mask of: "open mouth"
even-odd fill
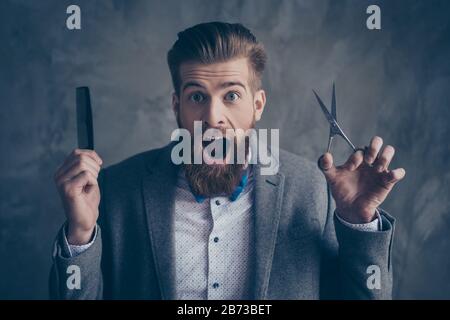
[[[224,137],[212,137],[210,140],[206,141],[202,141],[203,151],[204,156],[208,157],[206,158],[211,158],[211,160],[225,160],[228,153],[231,145],[231,141],[228,139]],[[218,152],[221,148],[222,152]]]

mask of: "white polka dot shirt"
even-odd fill
[[[253,179],[250,171],[248,182],[242,192],[236,200],[232,201],[227,197],[219,197],[207,198],[201,203],[197,202],[189,187],[184,175],[184,171],[180,169],[175,198],[175,249],[176,299],[251,299],[252,262],[254,246],[253,239],[253,214],[252,210],[253,196]]]

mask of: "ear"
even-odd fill
[[[255,121],[259,121],[261,118],[266,102],[266,98],[265,91],[261,89],[257,91],[256,91],[254,95],[254,99],[255,117]]]
[[[176,118],[178,117],[180,105],[179,103],[179,99],[178,95],[174,92],[172,94],[172,107]]]

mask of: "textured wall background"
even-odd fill
[[[245,23],[265,45],[270,59],[264,81],[269,102],[260,127],[280,128],[281,147],[314,160],[325,150],[328,128],[310,90],[314,88],[329,102],[332,82],[336,81],[339,119],[350,138],[360,145],[366,144],[372,135],[378,134],[398,149],[394,165],[403,165],[407,171],[407,177],[394,191],[384,207],[398,218],[394,252],[395,298],[450,298],[450,227],[449,196],[450,175],[449,160],[450,42],[450,2],[442,0],[426,1],[329,1],[325,0],[293,1],[229,0],[163,1],[1,0],[0,5],[0,147],[0,298],[46,298],[52,240],[65,218],[52,179],[53,173],[68,152],[76,146],[75,105],[75,86],[90,85],[94,108],[96,148],[108,165],[131,155],[167,143],[175,123],[170,106],[171,85],[165,55],[180,30],[200,22],[215,20]],[[65,28],[66,9],[69,4],[79,4],[82,10],[82,31],[70,31]],[[365,28],[366,9],[369,4],[379,4],[382,10],[382,31],[370,31]],[[349,151],[342,142],[335,150],[341,160]]]

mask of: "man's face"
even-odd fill
[[[263,111],[265,102],[265,95],[263,89],[253,93],[250,85],[251,73],[246,57],[225,62],[206,65],[198,63],[183,63],[180,68],[181,84],[179,98],[175,94],[173,101],[175,111],[178,115],[182,126],[187,129],[193,134],[194,121],[202,121],[207,128],[228,129],[241,129],[246,130],[252,127],[255,121],[259,120]]]
[[[202,121],[202,133],[211,128],[221,130],[224,136],[227,129],[240,129],[244,131],[254,127],[256,121],[260,120],[265,104],[265,94],[263,90],[252,91],[251,82],[252,74],[247,58],[240,58],[224,62],[211,64],[191,63],[183,63],[180,67],[181,86],[179,96],[173,95],[172,104],[179,126],[188,130],[194,136],[194,121]],[[202,169],[204,173],[214,173],[215,178],[222,173],[226,173],[224,168],[216,168],[223,165],[214,164]],[[237,135],[235,143],[239,144],[244,142],[244,135]]]

